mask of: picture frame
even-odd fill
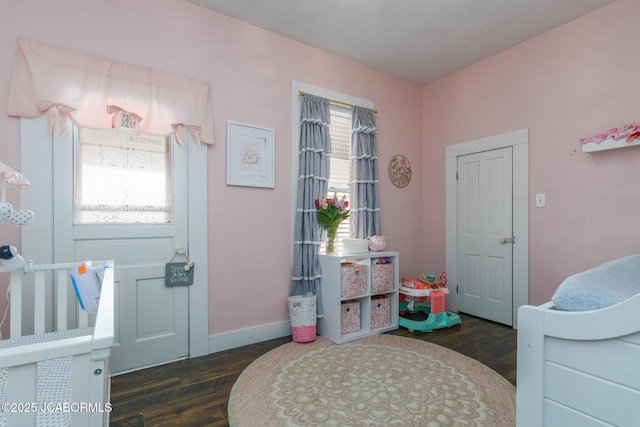
[[[275,161],[274,145],[275,139],[275,129],[256,126],[227,120],[227,147],[226,184],[229,185],[271,188],[275,187],[274,169]]]

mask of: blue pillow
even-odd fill
[[[599,309],[619,303],[635,295],[640,293],[640,254],[629,256],[611,261],[589,270],[570,276],[562,282],[552,297],[552,301],[557,310],[572,311],[583,311]]]

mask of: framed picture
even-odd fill
[[[249,186],[256,187],[274,188],[274,147],[275,131],[272,129],[228,121],[227,122],[227,172],[226,181],[227,185]]]

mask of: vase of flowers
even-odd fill
[[[337,228],[329,228],[331,229],[327,229],[327,238],[326,253],[329,254],[333,254],[335,251],[335,240],[337,232]]]
[[[342,198],[339,198],[335,192],[333,198],[325,198],[323,194],[320,199],[315,200],[319,225],[327,231],[327,243],[326,254],[333,254],[335,251],[335,240],[338,228],[341,222],[349,217],[348,202],[343,194]]]

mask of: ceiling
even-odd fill
[[[188,0],[218,12],[250,23],[303,43],[416,83],[425,84],[458,70],[610,3],[615,0]]]

